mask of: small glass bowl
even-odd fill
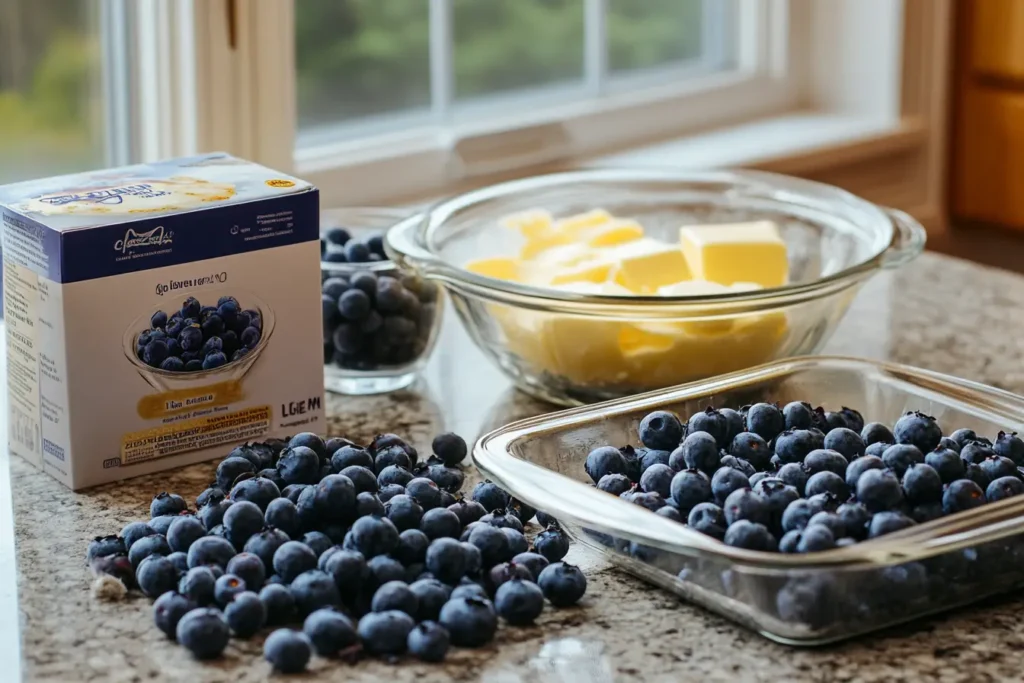
[[[324,211],[321,215],[321,238],[324,251],[321,261],[321,273],[324,286],[324,328],[323,332],[325,389],[337,393],[359,395],[383,393],[404,388],[413,382],[425,365],[436,342],[442,317],[443,303],[439,286],[388,260],[355,263],[326,261],[327,254],[337,249],[327,241],[327,234],[333,228],[343,228],[354,239],[365,240],[374,235],[383,235],[389,228],[412,215],[408,210],[385,208],[354,207]],[[340,279],[346,284],[338,288],[351,287],[354,279],[362,274],[369,274],[376,278],[378,286],[390,278],[400,284],[390,285],[392,298],[397,298],[400,304],[380,311],[375,291],[371,296],[371,312],[357,322],[345,318],[331,297],[329,280]]]

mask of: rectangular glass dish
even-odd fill
[[[965,427],[993,437],[1000,430],[1024,431],[1024,398],[988,386],[905,366],[841,357],[808,357],[785,360],[699,382],[516,422],[480,438],[473,451],[475,462],[485,475],[519,498],[556,517],[576,540],[597,550],[622,569],[748,627],[773,640],[792,645],[816,645],[837,641],[968,603],[1024,585],[1024,496],[990,504],[847,547],[802,556],[737,549],[590,486],[583,464],[589,450],[602,445],[636,445],[639,421],[652,410],[671,410],[684,417],[710,405],[735,407],[760,401],[785,403],[803,399],[835,410],[844,405],[859,409],[867,420],[891,424],[908,409],[934,415],[945,432]]]

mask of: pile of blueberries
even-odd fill
[[[382,273],[363,271],[344,276],[325,272],[322,287],[324,364],[333,363],[342,368],[363,371],[376,370],[383,366],[399,366],[413,362],[424,353],[429,342],[437,313],[438,286],[413,275],[403,275],[397,269]]]
[[[435,284],[413,275],[402,274],[398,269],[379,271],[363,270],[348,274],[336,273],[328,266],[322,269],[322,299],[324,363],[351,370],[370,371],[389,366],[400,366],[413,362],[423,354],[429,342],[437,313],[438,288]],[[328,229],[321,239],[321,259],[327,263],[373,263],[387,260],[383,246],[383,235],[376,234],[363,241],[355,239],[342,227]]]
[[[383,261],[387,260],[384,248],[383,235],[378,233],[370,236],[365,240],[354,239],[348,230],[342,227],[333,227],[326,230],[320,238],[321,261],[332,263],[366,263]]]
[[[235,297],[225,296],[219,299],[216,306],[203,306],[199,300],[193,297],[186,298],[180,309],[169,314],[163,311],[156,312],[151,319],[151,327],[140,332],[136,340],[136,357],[149,366],[171,372],[194,372],[214,369],[240,359],[256,347],[262,337],[263,323],[261,313],[256,310],[243,310]]]
[[[945,436],[934,418],[917,411],[904,413],[891,428],[879,422],[865,424],[860,412],[846,407],[834,413],[801,401],[782,406],[762,402],[735,410],[707,408],[683,421],[669,411],[650,412],[638,425],[642,448],[601,446],[587,456],[585,468],[597,487],[736,547],[754,550],[808,553],[845,546],[1024,493],[1024,442],[1014,433],[999,432],[994,442],[964,428]]]
[[[264,640],[264,657],[280,672],[304,671],[312,654],[350,657],[362,653],[392,658],[407,652],[425,661],[443,661],[450,645],[475,648],[493,640],[500,616],[508,625],[530,625],[541,613],[545,599],[557,607],[575,605],[586,591],[586,580],[579,568],[560,561],[569,550],[569,538],[552,518],[511,497],[494,483],[480,482],[468,500],[458,494],[465,477],[458,465],[467,455],[466,441],[448,432],[432,440],[433,456],[421,463],[416,450],[393,433],[378,435],[365,448],[343,438],[323,439],[308,432],[287,439],[252,443],[234,449],[217,467],[215,483],[198,495],[194,513],[177,494],[161,493],[151,502],[151,520],[130,523],[116,535],[98,537],[88,546],[87,557],[94,574],[112,576],[154,599],[155,625],[202,660],[220,656],[230,637],[250,638],[266,626],[281,626]],[[522,529],[535,516],[546,527],[529,543]],[[301,630],[286,628],[299,622]]]

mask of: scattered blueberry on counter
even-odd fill
[[[159,311],[152,316],[150,328],[140,332],[136,339],[136,357],[151,367],[170,372],[181,373],[211,370],[241,359],[257,346],[263,334],[262,314],[256,310],[244,310],[235,297],[225,296],[219,299],[216,306],[204,306],[193,296],[183,302],[181,309],[170,313]]]
[[[427,663],[444,660],[449,647],[479,647],[493,640],[500,618],[512,627],[534,623],[546,602],[558,608],[577,604],[587,588],[581,570],[563,561],[570,540],[554,520],[515,499],[489,481],[476,486],[471,500],[458,494],[465,476],[458,466],[468,454],[465,442],[455,434],[445,433],[432,440],[433,455],[422,463],[416,450],[394,434],[381,434],[366,448],[340,438],[325,440],[309,432],[288,439],[246,444],[233,450],[216,468],[216,480],[196,498],[195,512],[180,495],[161,493],[152,500],[150,521],[128,523],[119,535],[98,537],[87,546],[87,560],[94,574],[112,576],[154,600],[154,621],[159,629],[201,659],[219,658],[231,638],[250,638],[273,626],[263,645],[264,657],[278,673],[303,672],[314,654],[329,657],[365,654],[393,657],[407,653]],[[546,526],[530,544],[522,529],[536,515]],[[387,502],[378,493],[393,488]]]
[[[914,524],[1024,493],[1024,442],[1014,433],[999,432],[995,444],[969,430],[958,430],[946,439],[934,418],[918,411],[908,411],[891,427],[875,422],[866,424],[859,412],[848,407],[832,413],[800,401],[781,406],[764,402],[734,410],[708,408],[684,421],[666,410],[648,414],[639,424],[640,448],[604,446],[592,450],[586,459],[585,470],[598,488],[655,511],[670,507],[691,527],[737,548],[798,553],[822,551],[898,531]],[[642,462],[638,472],[629,473],[630,459]],[[743,422],[730,428],[730,415],[737,415]],[[667,462],[649,455],[668,452]],[[845,507],[844,517],[834,514]]]

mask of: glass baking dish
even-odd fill
[[[799,556],[737,549],[590,486],[582,465],[589,451],[597,446],[637,444],[637,426],[646,413],[664,408],[685,416],[709,406],[737,406],[762,401],[808,400],[829,408],[844,405],[860,409],[868,421],[892,422],[911,408],[935,416],[946,432],[963,426],[989,436],[1000,430],[1024,431],[1024,399],[1001,390],[917,368],[843,357],[805,357],[775,362],[713,379],[520,421],[483,436],[472,453],[481,471],[517,497],[559,519],[575,539],[600,551],[624,570],[742,624],[775,641],[793,645],[815,645],[836,641],[958,606],[1024,585],[1024,496],[987,505],[844,548]]]

